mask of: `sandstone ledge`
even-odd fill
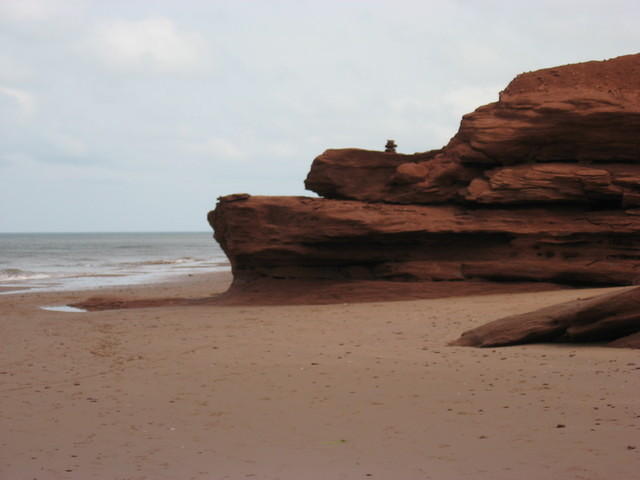
[[[617,211],[596,211],[575,207],[558,208],[553,210],[527,207],[504,209],[470,209],[458,206],[430,206],[381,204],[300,197],[235,196],[221,197],[215,210],[208,217],[216,238],[229,258],[235,280],[252,280],[258,278],[297,279],[436,281],[456,281],[473,279],[507,281],[534,281],[596,285],[629,285],[637,281],[640,274],[640,258],[636,246],[640,228],[640,216]]]

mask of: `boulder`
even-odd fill
[[[611,342],[609,346],[631,348],[640,348],[640,288],[633,288],[599,296],[562,303],[531,312],[502,318],[463,333],[460,338],[449,344],[455,346],[493,347],[540,342]]]

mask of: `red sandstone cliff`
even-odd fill
[[[400,205],[299,197],[259,197],[244,195],[221,198],[215,211],[210,213],[209,220],[215,227],[215,236],[231,260],[235,280],[252,280],[259,277],[351,280],[458,281],[468,279],[548,281],[569,284],[626,285],[640,279],[640,253],[636,247],[640,231],[640,216],[609,210],[588,210],[578,207],[555,208],[525,207],[506,209],[471,209],[459,206]]]
[[[615,208],[640,206],[640,61],[640,55],[629,55],[606,61],[584,63],[546,69],[519,75],[501,92],[499,101],[481,107],[463,117],[459,131],[442,150],[413,155],[399,155],[353,150],[329,150],[315,160],[305,183],[306,187],[324,197],[398,203],[532,204],[566,203]],[[384,155],[388,156],[385,170],[380,168]],[[353,175],[352,164],[357,159],[357,175]]]
[[[225,196],[208,216],[216,237],[231,260],[235,280],[266,279],[343,279],[409,281],[461,281],[475,279],[555,282],[574,285],[628,285],[640,281],[640,55],[630,55],[606,61],[563,66],[518,75],[500,95],[499,101],[482,107],[463,117],[459,131],[443,149],[412,155],[349,149],[327,151],[314,160],[305,185],[325,198]]]

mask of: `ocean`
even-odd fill
[[[89,289],[98,287],[158,282],[178,276],[231,270],[225,255],[213,238],[211,232],[177,233],[0,233],[0,294],[12,294],[27,291],[51,291]]]

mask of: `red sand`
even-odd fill
[[[96,292],[33,293],[0,296],[0,398],[0,478],[5,479],[302,479],[563,479],[634,479],[640,467],[640,412],[638,404],[640,362],[637,351],[586,346],[538,345],[490,350],[444,346],[465,330],[496,318],[608,290],[595,289],[517,293],[397,302],[293,306],[172,306],[80,313],[44,312],[38,306],[68,304],[96,296]],[[123,298],[202,297],[225,290],[230,276],[201,275],[182,283],[109,290],[109,295]]]

